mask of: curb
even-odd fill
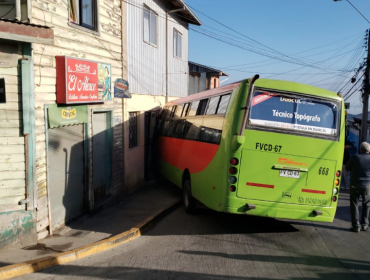
[[[170,212],[177,208],[181,204],[181,200],[176,201],[171,203],[166,207],[158,211],[153,215],[149,217],[129,230],[117,235],[73,250],[42,258],[36,259],[21,263],[7,266],[0,268],[0,279],[8,279],[39,271],[56,266],[71,262],[77,260],[111,249],[135,239],[139,237],[151,228],[162,218]]]

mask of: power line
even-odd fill
[[[356,7],[349,1],[349,0],[345,0],[361,15],[369,24],[370,22]]]
[[[13,6],[7,13],[0,17],[0,19],[1,19],[10,13],[15,7],[15,5],[13,5]]]

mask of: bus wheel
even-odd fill
[[[191,193],[191,186],[190,179],[186,179],[183,184],[183,202],[184,208],[186,213],[190,214],[194,214],[196,211],[196,201],[193,197]]]

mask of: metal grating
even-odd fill
[[[130,112],[129,115],[129,148],[132,148],[137,146],[137,112]]]
[[[48,130],[48,164],[50,197],[51,221],[53,230],[63,225],[69,220],[77,216],[83,211],[84,201],[84,157],[83,134],[83,125],[70,126],[51,129]]]

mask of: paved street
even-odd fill
[[[144,236],[117,248],[88,258],[26,276],[16,279],[184,279],[366,279],[370,279],[370,232],[353,233],[348,231],[349,225],[349,194],[342,192],[335,222],[331,224],[276,220],[274,219],[224,214],[202,209],[194,216],[186,215],[181,207],[165,218]]]

